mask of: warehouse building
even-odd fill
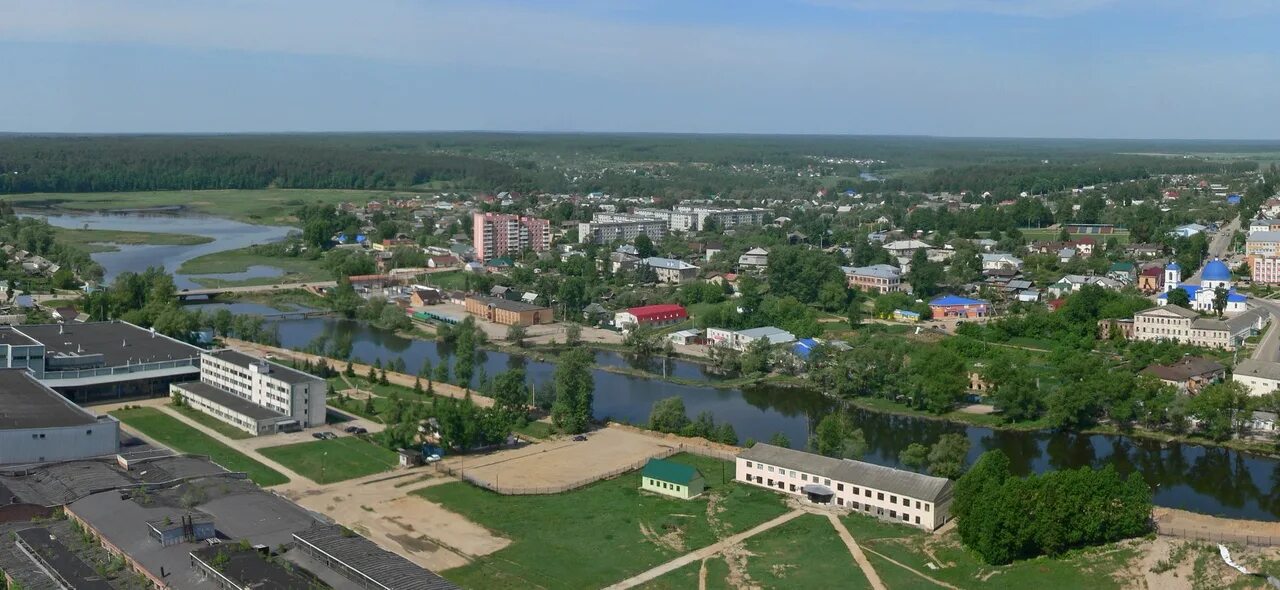
[[[123,321],[60,324],[38,324],[0,327],[0,368],[28,368],[38,380],[79,404],[131,398],[167,395],[170,383],[198,378],[201,349],[186,343]]]
[[[72,403],[64,397],[38,381],[27,370],[17,369],[0,370],[0,464],[24,464],[63,461],[113,455],[119,450],[119,423],[109,416],[97,417]]]
[[[296,430],[325,424],[327,381],[313,375],[229,349],[204,352],[200,366],[200,381],[171,384],[171,395],[182,399],[188,405],[254,435]]]
[[[551,323],[553,319],[553,314],[550,308],[545,307],[519,301],[512,301],[496,297],[477,295],[469,295],[465,300],[465,307],[467,312],[492,322],[508,326],[515,325],[526,326]]]

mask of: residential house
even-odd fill
[[[917,240],[912,239],[910,240],[899,240],[887,243],[883,246],[890,254],[898,258],[910,258],[917,250],[931,248],[930,244]]]
[[[1127,256],[1139,259],[1146,260],[1158,257],[1163,254],[1163,248],[1158,244],[1136,243],[1132,243],[1125,246],[1125,252]]]
[[[1136,267],[1132,262],[1122,262],[1114,262],[1106,273],[1107,277],[1127,285],[1133,284],[1136,279],[1137,274]]]
[[[769,252],[764,248],[756,247],[748,251],[738,258],[738,266],[762,268],[768,266],[768,256]]]
[[[1143,269],[1138,276],[1137,284],[1137,288],[1145,294],[1151,294],[1163,291],[1163,282],[1164,272],[1162,266],[1154,265]]]
[[[1194,395],[1207,386],[1220,381],[1225,377],[1226,368],[1218,362],[1202,357],[1195,357],[1189,356],[1169,365],[1151,365],[1142,370],[1142,374],[1150,375],[1169,385],[1176,387],[1182,392]]]
[[[436,269],[437,268],[455,268],[461,266],[462,263],[460,259],[451,255],[439,255],[428,258],[427,264],[428,268]]]
[[[603,307],[600,303],[592,302],[583,308],[583,316],[584,322],[588,325],[597,325],[612,318],[613,314]]]
[[[982,268],[984,271],[993,270],[1009,270],[1020,271],[1023,266],[1023,260],[1006,253],[991,253],[989,254],[982,254]]]
[[[439,304],[444,301],[444,295],[442,291],[438,289],[427,287],[417,286],[412,289],[410,296],[410,305],[417,307]]]
[[[688,282],[696,279],[699,271],[698,267],[683,261],[658,257],[647,257],[640,262],[653,269],[660,283],[678,284]]]

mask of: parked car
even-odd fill
[[[355,427],[354,434],[367,434],[368,430],[366,428],[362,427]]]
[[[313,435],[312,436],[317,439],[324,440],[326,437],[324,432],[315,432],[311,434]]]
[[[360,430],[364,430],[361,428],[353,425],[345,428],[344,431],[351,434],[356,434]]]
[[[441,456],[438,454],[432,454],[425,458],[426,462],[429,463],[437,462],[441,460]]]
[[[586,441],[587,437],[584,435],[579,434],[573,437],[573,441]]]

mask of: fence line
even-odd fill
[[[1256,535],[1221,533],[1196,529],[1189,529],[1170,527],[1158,524],[1156,529],[1160,535],[1188,539],[1195,539],[1218,543],[1235,543],[1254,546],[1269,547],[1280,545],[1280,537],[1265,535]]]
[[[716,450],[701,446],[679,443],[675,446],[669,447],[658,453],[625,466],[569,483],[556,486],[534,487],[513,487],[501,486],[466,473],[464,469],[459,469],[445,465],[441,462],[434,463],[436,470],[481,488],[503,495],[543,495],[561,493],[584,487],[593,483],[612,478],[640,469],[653,458],[666,458],[683,452],[687,452],[725,461],[732,461],[736,458],[735,454]]]

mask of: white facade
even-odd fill
[[[1249,395],[1256,396],[1266,395],[1280,388],[1280,363],[1250,359],[1244,359],[1233,369],[1232,380],[1245,386],[1248,390]]]
[[[787,344],[795,342],[796,338],[793,334],[774,327],[763,327],[737,331],[720,328],[707,328],[707,344],[727,347],[741,351],[745,350],[754,342],[763,338],[767,338],[770,345]]]
[[[595,213],[592,222],[583,222],[578,224],[578,235],[579,243],[607,244],[617,241],[633,242],[639,235],[645,235],[655,242],[665,238],[667,231],[667,223],[661,220],[642,216],[621,214]]]
[[[949,480],[846,459],[837,459],[758,443],[736,458],[735,480],[803,498],[813,498],[809,491],[821,490],[831,494],[825,504],[932,531],[946,523],[952,499],[952,485]]]
[[[201,363],[201,382],[211,385],[257,405],[294,419],[304,428],[325,424],[327,384],[323,379],[286,367],[230,350],[220,350],[204,354]]]
[[[750,250],[745,253],[739,258],[738,263],[741,266],[745,266],[764,267],[768,265],[768,257],[769,253],[766,249],[757,247]]]
[[[119,447],[119,423],[113,418],[105,417],[97,422],[72,426],[7,429],[0,430],[0,464],[21,464],[76,460],[117,454]]]

